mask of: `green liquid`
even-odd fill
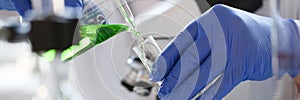
[[[141,38],[140,35],[141,33],[137,31],[134,19],[133,18],[131,19],[132,16],[125,11],[125,8],[124,8],[119,0],[116,0],[116,2],[120,9],[122,14],[128,22],[129,24],[129,26],[124,25],[120,24],[107,24],[101,25],[103,24],[95,25],[85,25],[81,26],[80,30],[80,34],[83,38],[87,38],[91,41],[85,40],[87,39],[80,41],[79,45],[74,45],[62,52],[61,59],[63,61],[69,60],[82,53],[88,50],[96,45],[101,43],[105,41],[111,37],[119,33],[127,30],[133,33],[137,38],[138,45],[139,43],[140,45],[143,40],[142,36]],[[148,66],[150,65],[150,62],[148,62],[145,56],[143,45],[142,47],[141,45],[142,55],[140,55],[141,60],[143,60],[145,65]]]
[[[128,30],[128,26],[121,24],[99,24],[95,25],[85,25],[81,26],[80,30],[80,34],[83,38],[79,43],[79,45],[73,45],[67,49],[62,52],[61,57],[61,61],[66,61],[70,60],[75,57],[81,54],[99,44],[104,42],[105,41],[117,34]]]

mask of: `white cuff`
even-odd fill
[[[295,23],[297,24],[299,32],[300,32],[300,20],[294,20]],[[300,33],[299,33],[300,34]]]

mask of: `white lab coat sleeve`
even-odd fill
[[[298,98],[296,86],[294,81],[293,78],[292,78],[287,74],[285,74],[281,79],[277,81],[277,84],[276,89],[278,90],[274,90],[277,92],[274,92],[274,100],[298,100],[299,96]]]
[[[297,24],[299,32],[300,32],[300,20],[295,20],[296,25]],[[297,95],[297,99],[295,100],[300,100],[300,95],[298,93]],[[299,34],[300,36],[300,33]],[[300,44],[299,43],[299,45],[300,45]]]
[[[279,12],[282,17],[287,18],[297,18],[295,19],[299,18],[298,14],[300,10],[298,9],[299,7],[298,8],[300,1],[298,0],[290,0],[288,1],[284,0],[280,0],[279,7]]]
[[[300,19],[296,20],[295,21],[296,25],[297,24],[299,32],[300,32]]]

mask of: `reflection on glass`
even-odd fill
[[[161,50],[156,42],[152,36],[150,36],[147,38],[138,45],[133,48],[134,52],[138,55],[142,62],[146,67],[149,70],[147,71],[151,71],[153,69],[151,68],[155,60],[161,52]]]

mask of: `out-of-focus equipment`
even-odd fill
[[[73,41],[73,37],[76,27],[78,20],[79,15],[74,13],[81,12],[82,6],[82,2],[78,2],[65,0],[60,1],[44,0],[21,0],[17,1],[11,0],[10,4],[14,4],[15,9],[23,18],[17,24],[4,27],[7,31],[8,37],[8,42],[17,42],[27,40],[30,45],[33,51],[38,54],[42,56],[46,56],[46,61],[36,56],[36,69],[39,69],[41,78],[40,85],[32,99],[70,99],[77,96],[75,92],[70,89],[70,85],[68,81],[66,81],[68,78],[67,73],[68,69],[66,65],[61,62],[56,58],[59,53],[63,50],[67,48],[72,45]],[[72,12],[72,14],[68,13],[60,13],[63,12]],[[68,8],[70,6],[74,7],[74,9]],[[82,1],[78,0],[76,1]]]
[[[194,0],[196,1],[198,5],[200,10],[203,12],[204,12],[210,8],[211,7],[217,4],[223,4],[236,8],[250,12],[254,12],[258,10],[263,4],[263,0]]]
[[[73,41],[73,37],[76,27],[78,21],[77,19],[73,19],[69,20],[63,19],[64,20],[63,22],[59,22],[47,20],[33,21],[31,25],[32,25],[32,27],[29,34],[30,39],[33,47],[33,51],[37,51],[36,52],[49,50],[51,49],[62,50],[66,49],[72,45]]]
[[[149,81],[148,75],[149,77],[149,72],[138,57],[134,56],[131,56],[127,61],[127,62],[131,67],[132,70],[130,71],[126,77],[122,80],[121,84],[128,89],[128,90],[136,93],[143,96],[149,96],[153,87],[155,86],[155,83]]]
[[[31,28],[30,27],[27,23],[27,25],[21,25],[13,26],[15,25],[11,26],[6,26],[2,27],[1,31],[2,33],[3,38],[5,37],[8,42],[15,43],[20,42],[27,41],[28,37],[28,35],[29,29],[25,29],[27,28]]]
[[[24,38],[28,37],[31,41],[32,47],[34,52],[45,51],[51,49],[56,49],[61,50],[65,49],[71,45],[73,41],[73,36],[78,20],[75,18],[79,16],[77,15],[72,17],[66,15],[62,15],[57,12],[70,12],[63,8],[78,3],[72,3],[66,2],[66,6],[64,1],[60,2],[53,2],[50,0],[45,0],[41,1],[37,0],[23,0],[19,1],[13,0],[4,0],[0,7],[7,6],[1,9],[10,10],[17,10],[19,14],[24,18],[19,20],[21,24],[27,28],[22,28],[23,30],[16,29],[13,27],[9,29],[11,34],[10,39]],[[82,8],[79,1],[79,6],[78,7]],[[19,25],[17,24],[12,26]]]
[[[77,35],[75,30],[78,22],[78,19],[79,15],[72,14],[68,14],[67,12],[71,12],[76,13],[81,12],[79,8],[79,11],[75,6],[74,9],[66,9],[70,6],[74,6],[75,5],[80,8],[82,9],[82,4],[81,2],[71,1],[65,1],[59,2],[57,1],[55,2],[51,0],[41,0],[43,1],[36,0],[32,0],[32,10],[26,12],[30,15],[25,16],[25,19],[31,21],[31,27],[32,25],[29,35],[29,37],[32,43],[33,49],[33,51],[39,52],[40,51],[46,51],[51,49],[55,49],[61,51],[67,48],[72,45],[73,41],[73,35]],[[68,3],[70,2],[75,2],[73,3]]]

